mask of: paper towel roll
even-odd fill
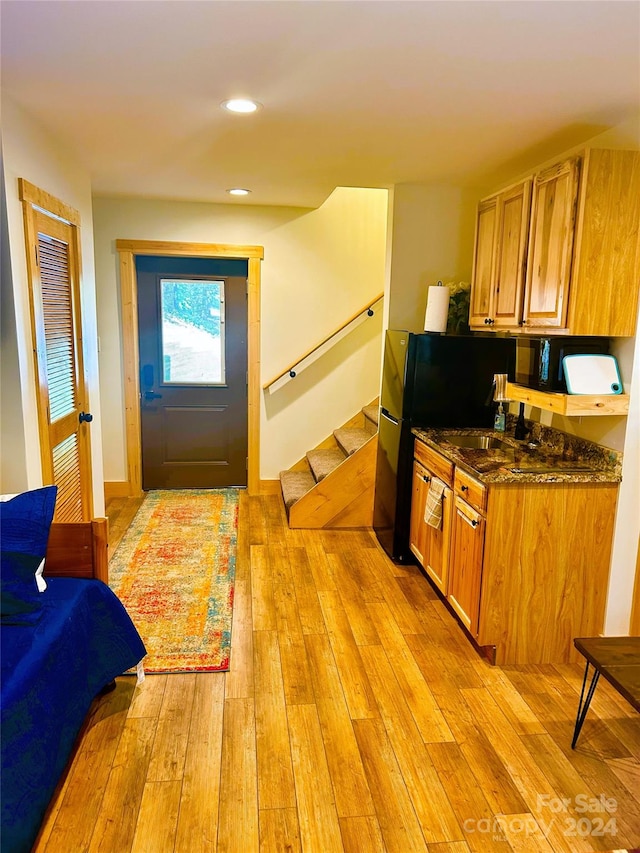
[[[428,287],[428,294],[424,327],[424,331],[441,332],[446,332],[448,315],[450,292],[447,286],[439,285]]]

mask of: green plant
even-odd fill
[[[467,333],[469,329],[470,282],[446,282],[447,286],[449,287],[450,295],[447,324],[447,334],[457,335]]]

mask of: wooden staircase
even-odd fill
[[[290,528],[342,528],[372,526],[373,490],[376,461],[379,405],[374,402],[362,408],[361,412],[316,448],[307,452],[306,457],[288,470],[280,473],[281,487]]]

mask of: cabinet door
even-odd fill
[[[426,552],[426,561],[423,565],[428,575],[439,590],[445,595],[447,594],[450,552],[451,528],[453,509],[453,494],[451,489],[446,486],[442,498],[442,521],[441,528],[437,529],[425,523],[427,530],[426,536],[428,545]]]
[[[528,243],[528,234],[530,218],[532,179],[528,179],[499,195],[499,209],[494,296],[491,318],[493,327],[512,327],[521,325],[522,321],[526,252]]]
[[[440,529],[435,528],[424,520],[427,497],[433,474],[418,462],[414,460],[413,485],[410,525],[410,548],[431,579],[440,591],[446,594],[450,546],[451,523],[453,506],[453,492],[447,485],[444,490],[442,500],[442,523]]]
[[[453,515],[453,524],[448,593],[449,602],[473,637],[477,637],[484,542],[484,518],[461,499],[456,497]]]
[[[493,286],[495,267],[498,212],[498,201],[496,196],[479,203],[476,227],[476,236],[470,305],[469,326],[479,328],[486,330],[491,317],[493,294]]]
[[[582,162],[577,220],[577,238],[572,273],[568,324],[572,335],[631,336],[635,334],[640,292],[640,195],[640,151],[617,151],[598,149],[588,149]]]
[[[562,162],[536,175],[533,192],[530,238],[526,282],[524,324],[529,327],[542,327],[565,328],[567,320],[567,309],[575,227],[575,219],[580,161],[576,158]]]
[[[413,473],[411,510],[410,519],[410,549],[424,568],[427,558],[427,526],[424,520],[426,502],[430,481],[430,473],[418,462],[414,460]]]

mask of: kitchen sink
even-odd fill
[[[491,435],[468,435],[463,434],[459,435],[447,435],[445,440],[449,443],[462,448],[481,449],[512,449],[510,445]]]

